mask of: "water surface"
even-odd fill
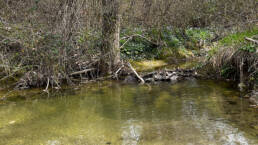
[[[239,92],[226,82],[189,80],[181,83],[175,84],[163,83],[155,85],[123,85],[116,82],[109,82],[95,83],[75,89],[71,88],[65,91],[53,93],[51,95],[43,94],[32,94],[24,92],[17,93],[17,97],[11,97],[0,103],[0,145],[104,145],[108,144],[115,145],[249,145],[253,145],[258,144],[258,111],[249,107],[248,100],[239,98]]]

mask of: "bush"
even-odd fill
[[[123,48],[121,50],[122,57],[126,59],[132,59],[136,60],[145,59],[149,59],[157,57],[159,53],[159,47],[153,43],[151,41],[155,42],[156,40],[151,37],[150,36],[150,40],[148,40],[150,35],[149,36],[150,31],[147,31],[143,29],[138,28],[136,29],[123,29],[121,32],[121,38],[126,38],[120,40],[120,43]]]

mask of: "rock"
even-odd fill
[[[164,76],[163,79],[164,80],[166,81],[170,81],[171,76]]]
[[[146,83],[151,83],[155,81],[154,78],[148,78],[146,79],[145,80]]]
[[[251,97],[249,99],[251,103],[257,106],[258,106],[258,92],[257,91],[253,91],[251,94]]]
[[[177,83],[178,82],[179,76],[175,76],[177,75],[173,76],[170,78],[171,83],[172,82],[173,83]]]
[[[194,81],[198,74],[193,70],[185,70],[181,69],[171,70],[164,69],[166,70],[161,70],[149,73],[142,76],[146,83],[152,83],[164,81],[169,81],[173,83],[177,83],[178,81],[185,80],[189,80]]]
[[[169,77],[173,76],[173,73],[166,72],[166,76]]]
[[[244,92],[247,88],[246,84],[243,83],[239,83],[238,86],[241,92]]]
[[[162,80],[162,76],[159,74],[155,75],[154,76],[154,80],[157,81],[161,81]]]
[[[130,75],[128,76],[124,79],[123,83],[127,84],[131,84],[136,83],[138,82],[136,78],[136,77]]]

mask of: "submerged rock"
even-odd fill
[[[250,95],[250,98],[249,99],[251,103],[257,106],[258,106],[258,92],[257,91],[253,91]]]
[[[128,84],[137,83],[138,82],[137,78],[131,75],[127,76],[126,76],[123,82],[123,83]]]

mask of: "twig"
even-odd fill
[[[121,40],[125,39],[129,39],[119,48],[123,48],[125,44],[129,42],[131,40],[132,40],[133,37],[139,37],[144,39],[150,43],[154,45],[159,46],[159,45],[145,37],[139,34],[135,34],[133,35],[121,38]]]
[[[248,41],[255,42],[253,43],[258,44],[258,40],[255,40],[251,38],[246,37],[244,38]]]
[[[90,68],[92,69],[86,69],[81,71],[75,72],[70,74],[70,76],[81,74],[86,73],[90,71],[97,70],[94,68]]]
[[[158,46],[159,45],[153,42],[147,38],[141,35],[137,34],[136,34],[134,35],[133,36],[133,37],[137,36],[142,38],[153,44]]]
[[[143,78],[139,75],[129,62],[128,61],[128,65],[133,72],[138,78],[139,79],[141,80],[141,84],[144,84],[145,82]]]
[[[124,47],[126,43],[127,44],[133,37],[129,37],[131,38],[128,38],[126,42],[120,47],[120,49]]]
[[[61,89],[61,87],[57,81],[55,80],[53,81],[56,83],[57,87],[55,88],[60,89]]]
[[[117,75],[121,70],[124,66],[123,64],[115,73]]]
[[[124,66],[123,64],[119,69],[115,72],[114,77],[118,79],[118,74],[122,69]]]

